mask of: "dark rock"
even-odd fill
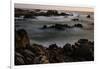
[[[66,56],[70,56],[72,53],[72,48],[71,44],[68,43],[64,45],[63,50],[64,48],[64,53]]]
[[[47,29],[48,28],[47,25],[45,25],[40,29]]]
[[[74,19],[71,20],[73,21],[79,21],[79,19],[78,18],[74,18]]]
[[[21,54],[17,52],[15,52],[15,65],[24,65],[25,64],[24,60],[24,56]]]
[[[34,61],[35,64],[40,64],[43,63],[41,64],[48,63],[49,63],[48,54],[46,50],[42,45],[34,44],[33,43],[32,49],[33,51],[36,55]]]
[[[55,63],[64,62],[64,56],[63,49],[58,47],[59,48],[50,48],[46,49],[48,50],[49,59],[50,63]]]
[[[59,47],[55,44],[52,44],[48,47],[51,49],[57,49]]]
[[[87,18],[91,18],[91,16],[89,15],[87,15]]]
[[[40,64],[53,63],[68,62],[86,61],[93,61],[94,59],[94,42],[90,41],[87,39],[81,39],[73,45],[72,45],[68,43],[63,46],[63,48],[59,47],[55,44],[48,45],[50,46],[47,48],[43,46],[38,44],[33,44],[31,47],[29,40],[29,38],[27,32],[23,29],[19,29],[21,30],[17,30],[15,33],[15,47],[16,45],[15,50],[15,65],[21,65],[36,64]],[[67,27],[67,25],[61,25],[59,24],[55,26]]]
[[[27,33],[24,29],[20,29],[21,30],[17,30],[15,33],[15,47],[18,48],[18,47],[23,48],[27,48],[25,47],[30,46],[30,41]]]
[[[64,16],[67,15],[65,16],[69,15],[63,12],[59,15],[62,15]]]
[[[74,27],[84,28],[83,27],[83,25],[81,24],[75,24]]]
[[[69,26],[66,24],[56,24],[49,27],[50,28],[54,28],[60,30],[65,30],[65,28],[71,28],[71,26]]]
[[[93,49],[91,53],[91,46],[90,42],[86,39],[80,39],[78,42],[78,47],[73,50],[73,55],[72,56],[78,60],[76,61],[93,61],[93,59],[94,61],[93,56],[94,58],[93,53],[94,52]]]
[[[46,14],[48,15],[46,16],[49,16],[56,15],[54,16],[58,15],[58,11],[56,10],[48,10]]]
[[[64,30],[64,25],[60,24],[56,24],[51,26],[48,28],[52,28],[60,30]]]
[[[83,25],[81,24],[76,24],[72,26],[70,26],[67,24],[55,24],[50,26],[44,25],[43,26],[41,29],[51,29],[49,28],[60,30],[65,30],[67,28],[75,28],[73,27],[83,28]]]
[[[25,17],[23,18],[34,18],[36,17],[31,14],[27,14],[23,16]]]

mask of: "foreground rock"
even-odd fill
[[[15,31],[15,47],[18,48],[24,48],[28,46],[30,46],[30,41],[27,33],[24,29],[20,29],[20,30]]]
[[[76,48],[73,48],[73,52],[72,56],[75,60],[76,58],[76,61],[90,61],[94,60],[94,54],[93,56],[94,50],[91,48],[94,46],[92,42],[91,42],[86,39],[80,39],[80,41],[79,39],[77,43],[75,43]]]
[[[39,64],[54,63],[68,62],[72,62],[85,61],[93,61],[94,59],[94,42],[92,42],[87,39],[81,39],[77,41],[74,45],[72,45],[68,43],[67,43],[62,47],[64,48],[59,47],[55,44],[48,45],[50,46],[47,48],[41,45],[37,44],[30,45],[28,34],[24,29],[19,29],[21,30],[17,30],[15,34],[15,65],[24,65],[35,64]]]
[[[50,48],[45,49],[48,51],[49,59],[50,63],[57,63],[64,62],[64,56],[63,49],[59,47],[55,44],[53,44],[48,47]]]
[[[27,35],[27,32],[23,29],[19,30],[17,30],[15,34],[16,34],[15,41],[15,65],[23,65],[34,64],[38,64],[49,63],[48,56],[46,51],[44,47],[40,45],[36,44],[34,44],[31,46],[30,47],[29,39]]]

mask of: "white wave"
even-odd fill
[[[64,21],[71,21],[71,18],[67,18],[64,16],[48,16],[50,17],[42,16],[38,16],[37,15],[36,20],[41,21],[54,21],[52,22],[61,21],[61,22]],[[35,19],[34,18],[34,20],[35,20]]]

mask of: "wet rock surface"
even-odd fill
[[[28,40],[30,40],[27,33],[24,29],[19,29],[21,30],[17,30],[15,33],[15,65],[23,65],[36,64],[40,64],[55,63],[68,62],[72,62],[87,61],[93,61],[94,59],[94,42],[92,42],[87,39],[81,39],[77,41],[74,45],[72,45],[66,42],[66,43],[62,48],[58,46],[55,44],[48,45],[50,46],[48,48],[38,44],[33,43],[35,44],[31,45],[30,46],[30,41]]]

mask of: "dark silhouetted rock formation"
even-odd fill
[[[39,64],[54,63],[68,62],[72,62],[87,61],[93,61],[94,59],[94,42],[92,42],[87,39],[81,39],[77,41],[74,45],[72,45],[68,43],[66,43],[63,47],[63,48],[60,47],[55,44],[48,45],[50,46],[47,48],[41,45],[37,44],[30,45],[28,34],[24,29],[19,29],[21,30],[17,30],[15,33],[15,65],[24,65],[35,64]]]
[[[42,28],[39,29],[54,29],[61,30],[65,30],[67,28],[72,28],[76,27],[79,28],[83,28],[83,25],[81,24],[75,24],[72,26],[67,25],[69,24],[56,24],[49,26],[45,25],[44,24]]]
[[[84,28],[83,27],[83,25],[81,24],[75,24],[74,27]]]
[[[89,15],[87,15],[87,18],[91,18],[91,16]]]
[[[78,18],[74,18],[74,19],[71,20],[73,21],[79,21],[79,19]]]
[[[30,45],[30,41],[27,33],[24,29],[19,29],[21,30],[17,30],[15,33],[15,47],[18,47],[16,48],[20,47],[24,48]]]
[[[55,63],[64,62],[64,54],[63,56],[64,52],[63,54],[63,49],[59,47],[55,44],[53,44],[48,47],[50,48],[47,48],[48,53],[49,57],[50,64],[51,63]]]
[[[74,45],[78,46],[74,49],[72,56],[76,59],[78,60],[76,61],[90,61],[94,60],[93,51],[94,53],[93,49],[91,52],[91,49],[94,45],[86,39],[82,39],[78,40],[78,42]]]

